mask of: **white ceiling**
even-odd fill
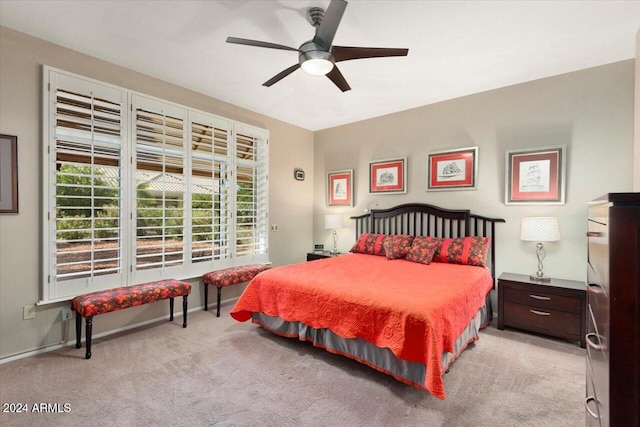
[[[635,57],[635,39],[640,23],[640,1],[392,1],[350,0],[334,40],[334,45],[409,48],[408,57],[365,59],[339,63],[339,67],[353,90],[343,93],[325,77],[311,77],[299,70],[269,88],[261,86],[266,80],[298,61],[296,52],[226,44],[226,36],[261,40],[295,47],[312,38],[315,31],[304,17],[309,6],[328,6],[329,0],[180,1],[102,0],[42,1],[0,0],[0,24],[17,30],[310,130],[318,130],[479,92]]]

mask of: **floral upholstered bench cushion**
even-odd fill
[[[183,329],[187,326],[188,295],[191,291],[191,285],[187,282],[171,279],[165,280],[118,288],[77,296],[71,301],[71,309],[77,312],[76,319],[76,348],[81,348],[81,318],[86,318],[86,359],[91,359],[91,346],[93,317],[97,315],[167,299],[170,299],[170,321],[173,321],[174,303],[174,297],[183,296]]]
[[[238,284],[249,281],[262,272],[272,267],[267,264],[251,264],[247,265],[212,271],[203,275],[202,279],[205,286],[204,293],[205,299],[204,306],[204,310],[208,312],[208,284],[217,287],[217,318],[220,314],[221,287]]]
[[[249,265],[234,267],[210,272],[203,275],[203,282],[208,285],[213,285],[217,287],[222,287],[237,284],[251,280],[259,273],[270,268],[270,265],[260,264],[251,264]]]
[[[160,281],[119,288],[87,294],[76,297],[72,300],[72,309],[84,317],[88,317],[131,307],[145,304],[175,297],[189,295],[191,291],[191,286],[188,282],[180,281],[173,279],[168,279]]]

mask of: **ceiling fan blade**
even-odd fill
[[[263,86],[269,87],[295,71],[299,68],[300,68],[300,64],[298,63],[284,70],[273,77],[264,83],[263,82]]]
[[[357,59],[380,57],[407,56],[408,52],[408,49],[391,48],[379,48],[332,46],[331,52],[335,59],[335,62]]]
[[[334,66],[332,70],[326,75],[343,93],[351,89],[349,85],[344,77],[337,67],[338,66]]]
[[[313,42],[327,49],[331,46],[336,32],[347,5],[347,2],[343,0],[331,0],[331,2],[327,8],[324,17],[316,32]]]
[[[228,43],[246,45],[258,47],[277,49],[284,50],[294,51],[298,52],[298,49],[278,44],[261,41],[232,37],[228,37],[226,41]]]

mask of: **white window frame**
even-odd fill
[[[42,216],[43,226],[43,275],[41,303],[50,303],[67,300],[80,294],[167,278],[185,279],[196,278],[209,271],[257,262],[268,262],[268,131],[205,112],[51,67],[43,66],[43,212]],[[56,90],[58,86],[63,89],[81,88],[88,93],[102,90],[112,93],[119,93],[122,101],[122,181],[120,223],[122,268],[119,274],[95,277],[90,280],[56,281],[56,221],[56,153]],[[184,200],[183,241],[183,263],[177,266],[147,270],[136,270],[136,124],[135,107],[138,103],[162,106],[183,118],[185,153],[183,176],[186,189]],[[227,161],[227,183],[228,208],[225,219],[228,227],[228,256],[203,262],[192,262],[192,196],[191,192],[192,184],[192,122],[214,126],[227,132],[227,158],[220,161]],[[257,141],[261,155],[260,164],[255,166],[261,170],[259,177],[264,194],[259,194],[262,202],[258,208],[260,230],[256,232],[262,237],[263,245],[249,256],[238,256],[235,245],[236,180],[235,171],[237,166],[236,151],[236,132],[250,135]]]
[[[234,153],[235,162],[233,166],[235,171],[239,165],[247,168],[251,168],[255,171],[265,168],[264,174],[258,174],[257,181],[253,184],[262,192],[256,192],[253,202],[256,206],[255,214],[256,216],[256,224],[254,228],[254,240],[253,248],[245,253],[238,250],[238,248],[234,248],[234,253],[237,257],[236,262],[237,265],[243,265],[268,262],[268,209],[263,210],[259,207],[268,203],[268,153],[268,140],[262,129],[242,124],[238,124],[234,127],[233,140],[236,150]],[[247,161],[239,159],[237,145],[238,147],[237,134],[252,137],[256,146],[254,155],[255,159]],[[238,231],[237,224],[238,219],[237,214],[239,211],[237,204],[237,198],[233,197],[235,205],[233,210],[236,214],[234,226],[236,231]],[[239,177],[235,176],[235,182],[238,183]],[[267,215],[261,215],[262,212],[267,212]],[[235,195],[238,189],[236,188],[233,194]]]
[[[193,275],[201,275],[215,269],[222,269],[234,266],[233,248],[231,234],[233,226],[233,210],[232,194],[234,189],[230,166],[234,150],[233,143],[233,121],[208,114],[203,114],[199,112],[190,112],[188,124],[189,142],[193,142],[193,135],[192,131],[193,123],[210,127],[214,129],[219,128],[227,131],[227,138],[226,142],[227,152],[226,156],[212,154],[215,160],[225,164],[225,176],[220,178],[224,181],[217,184],[223,186],[226,198],[227,207],[224,217],[219,220],[223,220],[227,235],[225,239],[227,243],[225,249],[227,253],[225,257],[215,258],[210,261],[200,262],[191,262]],[[189,239],[188,258],[192,260],[192,230],[189,231]],[[192,164],[194,151],[189,150],[189,164]],[[189,208],[189,215],[192,216],[192,210]],[[188,178],[191,179],[192,173]],[[193,224],[191,220],[189,224]]]
[[[130,171],[134,176],[132,177],[131,198],[132,207],[130,239],[131,260],[130,271],[132,275],[132,283],[142,283],[159,280],[170,277],[187,277],[188,269],[185,263],[186,238],[184,228],[189,221],[186,210],[187,203],[190,198],[187,190],[189,185],[185,180],[188,167],[187,155],[183,152],[183,202],[183,253],[182,262],[177,265],[165,265],[166,261],[163,261],[161,266],[147,270],[138,268],[137,250],[137,224],[138,220],[137,197],[137,179],[139,171],[137,167],[137,134],[136,129],[138,108],[182,120],[182,149],[185,150],[188,142],[187,134],[188,112],[186,108],[178,106],[134,93],[131,97],[130,138],[130,150],[131,154]],[[168,149],[165,144],[161,152],[161,156],[169,156]],[[164,172],[157,172],[158,179],[162,182],[165,178]],[[160,210],[165,211],[164,205]],[[163,231],[166,231],[163,224]]]

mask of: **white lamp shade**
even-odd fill
[[[344,225],[343,219],[341,215],[337,214],[328,214],[326,215],[325,216],[325,229],[333,229],[342,228]]]
[[[553,217],[523,217],[521,225],[521,232],[520,239],[526,241],[544,242],[559,241],[560,239],[560,233],[557,218]]]

